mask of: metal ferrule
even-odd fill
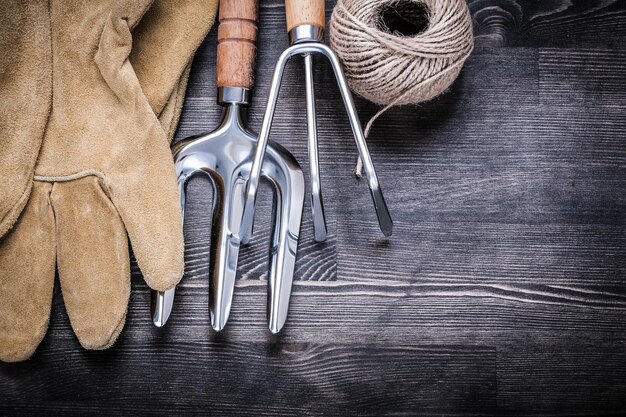
[[[324,34],[324,29],[323,27],[307,24],[301,25],[295,27],[289,31],[289,39],[291,45],[302,42],[323,42]]]
[[[218,104],[222,105],[229,104],[237,104],[248,105],[250,102],[250,98],[251,94],[249,89],[241,87],[224,86],[226,87],[218,87],[218,93],[217,100]]]

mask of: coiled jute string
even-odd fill
[[[346,78],[352,91],[373,102],[384,106],[367,123],[364,133],[367,137],[374,121],[392,106],[414,104],[430,100],[444,92],[458,76],[463,64],[473,50],[472,20],[465,0],[337,0],[329,25],[330,44],[344,66]],[[355,173],[360,177],[362,166],[359,158]]]

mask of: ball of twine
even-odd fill
[[[442,94],[457,77],[463,64],[473,50],[472,20],[465,0],[338,0],[333,11],[329,26],[331,46],[343,64],[347,80],[352,91],[373,102],[384,106],[368,123],[364,132],[367,137],[373,121],[392,106],[421,103]],[[404,34],[390,26],[384,17],[385,12],[399,21],[415,25],[422,18],[424,29],[413,34]],[[356,170],[360,177],[360,164]]]

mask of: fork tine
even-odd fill
[[[297,169],[286,168],[280,178],[270,178],[274,188],[274,226],[272,234],[270,252],[268,284],[268,303],[267,307],[268,323],[271,333],[276,334],[282,329],[287,318],[291,290],[295,268],[299,233],[305,195],[304,175],[296,164]]]
[[[209,291],[209,302],[212,327],[217,331],[222,331],[229,317],[232,302],[236,276],[238,256],[240,247],[239,230],[243,209],[245,182],[240,177],[231,183],[230,178],[214,178],[214,201],[211,246],[211,265]]]
[[[172,311],[176,286],[164,292],[153,290],[151,296],[151,307],[153,324],[157,327],[163,327],[167,322]],[[183,226],[184,225],[186,198],[186,191],[185,186],[188,176],[182,174],[178,179],[179,194]]]

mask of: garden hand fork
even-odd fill
[[[213,215],[210,257],[210,271],[209,298],[211,325],[217,332],[223,329],[229,317],[235,282],[240,240],[239,234],[243,210],[245,185],[252,163],[252,156],[256,143],[256,136],[247,129],[244,122],[245,107],[249,104],[250,92],[253,84],[258,6],[256,0],[222,0],[220,4],[218,37],[217,68],[218,103],[224,107],[223,120],[215,131],[185,139],[174,146],[174,157],[184,219],[185,207],[185,184],[196,173],[206,173],[213,183]],[[268,321],[270,332],[275,333],[280,331],[286,320],[295,265],[299,232],[305,192],[304,177],[299,165],[293,156],[279,144],[269,143],[267,155],[259,174],[268,179],[274,189],[274,225],[271,239],[268,284]],[[156,326],[163,326],[169,317],[173,303],[174,289],[168,291],[153,293],[153,321]]]

